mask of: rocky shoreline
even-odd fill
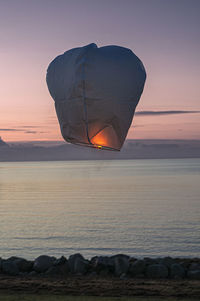
[[[0,276],[7,276],[34,277],[56,277],[79,276],[93,278],[97,277],[116,278],[121,280],[136,279],[158,279],[193,280],[200,280],[200,258],[173,258],[169,257],[159,258],[147,258],[139,259],[122,254],[119,254],[111,256],[96,256],[86,260],[81,254],[74,254],[67,258],[63,256],[59,258],[51,257],[53,256],[42,255],[33,260],[28,260],[18,257],[12,257],[5,259],[0,258]]]

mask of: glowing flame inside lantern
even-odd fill
[[[112,127],[113,126],[106,126],[105,128],[100,131],[92,138],[91,137],[91,142],[93,145],[95,147],[99,149],[103,149],[118,150],[119,148],[118,142],[118,138],[115,132]]]
[[[95,136],[91,139],[92,144],[96,146],[96,147],[100,149],[101,148],[103,147],[101,146],[108,146],[108,140],[104,133],[103,132],[102,130],[101,132],[100,132]]]

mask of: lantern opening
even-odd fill
[[[107,138],[103,130],[101,131],[91,139],[91,142],[92,144],[98,146],[96,147],[100,146],[100,148],[103,146],[109,146],[108,136]]]

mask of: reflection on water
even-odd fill
[[[7,163],[0,163],[0,256],[7,257],[14,255],[33,258],[41,254],[60,255],[68,255],[76,252],[80,252],[87,257],[99,254],[107,254],[124,253],[136,256],[199,256],[200,246],[200,197],[200,159],[149,160],[103,161],[45,162]]]

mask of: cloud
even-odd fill
[[[25,131],[26,134],[36,134],[37,132],[38,131],[34,131],[28,130],[30,131]]]
[[[144,126],[146,125],[138,125],[132,124],[131,128],[146,127]]]
[[[200,111],[194,111],[178,110],[170,110],[168,111],[138,111],[134,114],[137,115],[153,116],[156,115],[170,115],[181,114],[185,114],[200,113]]]
[[[25,130],[20,129],[6,128],[0,128],[0,131],[15,132],[22,132]]]
[[[26,130],[28,131],[24,131],[24,133],[29,134],[34,134],[41,133],[39,134],[47,133],[49,132],[44,131],[40,131]]]
[[[19,128],[26,128],[24,129],[28,128],[26,129],[33,128],[41,128],[41,126],[19,126]]]
[[[15,128],[0,128],[0,132],[22,132],[28,134],[32,134],[43,133],[47,133],[49,132],[31,130],[32,127],[30,125],[30,129],[29,131],[29,126],[25,127],[26,126],[19,128],[21,129]],[[22,129],[23,128],[25,129]]]

